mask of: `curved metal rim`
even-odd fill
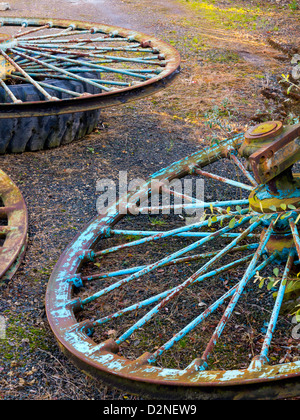
[[[228,387],[239,385],[267,384],[271,382],[296,378],[300,376],[300,362],[289,363],[273,366],[266,366],[258,371],[241,370],[223,371],[204,371],[192,372],[181,370],[161,368],[144,364],[143,359],[132,362],[110,351],[109,347],[104,349],[97,345],[81,330],[81,325],[77,324],[73,310],[65,306],[71,300],[72,284],[63,280],[76,274],[82,263],[77,254],[84,249],[92,249],[108,226],[112,226],[118,222],[121,216],[117,214],[111,218],[98,216],[90,223],[85,231],[79,235],[63,254],[57,264],[49,282],[46,298],[46,310],[50,325],[58,341],[68,354],[72,354],[72,358],[81,366],[87,366],[87,370],[99,376],[99,369],[104,374],[108,374],[112,376],[147,384],[167,386],[178,386],[193,389],[197,388]],[[190,165],[195,162],[202,163],[204,158],[210,163],[225,155],[229,147],[237,144],[232,139],[208,151],[199,152],[176,163],[154,175],[150,179],[163,177],[170,180],[176,176],[183,176],[188,173]],[[218,147],[219,153],[215,153]]]
[[[157,47],[168,56],[168,66],[157,77],[138,84],[137,86],[124,88],[112,93],[108,92],[80,98],[65,99],[60,101],[52,101],[28,102],[21,104],[0,104],[0,118],[30,117],[34,116],[55,115],[92,110],[122,104],[140,97],[144,97],[152,94],[167,86],[179,72],[181,60],[180,55],[175,48],[163,41],[155,37],[131,30],[114,26],[108,26],[100,23],[53,19],[4,17],[0,17],[0,22],[7,26],[20,25],[25,21],[31,26],[46,25],[51,21],[56,27],[64,28],[74,24],[82,29],[91,29],[96,27],[107,33],[117,30],[120,36],[125,37],[134,36],[137,41],[142,42],[151,39],[154,47]]]
[[[22,256],[24,255],[27,244],[28,218],[28,214],[26,204],[20,191],[7,174],[0,170],[1,197],[4,203],[4,207],[8,209],[7,213],[8,221],[8,229],[13,228],[7,233],[2,250],[0,248],[0,278],[6,275],[9,280],[17,269],[21,262]]]

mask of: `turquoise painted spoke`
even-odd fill
[[[226,309],[224,314],[208,344],[207,347],[202,356],[203,367],[206,367],[209,356],[216,344],[232,314],[234,309],[240,298],[247,284],[252,276],[256,273],[257,269],[257,263],[260,257],[261,257],[273,231],[274,221],[271,221],[270,225],[265,233],[259,246],[240,283],[229,304]]]
[[[166,297],[175,291],[176,287],[161,293],[143,301],[137,303],[115,313],[111,315],[98,320],[93,323],[93,326],[101,325],[113,319],[124,315],[130,312],[135,311],[143,307],[148,306]],[[246,262],[254,256],[250,255],[243,258],[226,265],[222,267],[207,273],[200,277],[196,279],[196,283],[216,276],[220,274],[238,266]]]
[[[212,240],[217,238],[224,233],[229,231],[250,221],[250,217],[244,217],[246,218],[232,228],[226,227],[220,230],[213,233],[209,236],[200,240],[154,263],[149,265],[144,269],[100,291],[85,299],[81,303],[82,307],[87,304],[128,283],[139,278],[144,275],[149,273],[154,270],[175,259],[195,249]],[[234,246],[239,242],[238,237]],[[242,235],[240,238],[242,239]]]
[[[218,261],[224,256],[228,254],[240,241],[247,237],[249,233],[256,229],[261,223],[260,221],[254,223],[247,229],[242,233],[241,233],[239,237],[234,240],[221,251],[207,263],[203,266],[194,274],[179,286],[160,303],[156,306],[135,324],[120,337],[116,342],[118,344],[122,343],[138,329],[142,327],[145,323],[149,322],[153,317],[159,313],[160,309],[166,306],[172,299],[176,297],[184,290],[192,284],[196,282],[210,267]],[[236,227],[239,225],[235,225],[235,229]]]

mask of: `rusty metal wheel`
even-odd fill
[[[279,314],[290,283],[291,272],[299,262],[297,231],[298,205],[283,208],[283,200],[277,208],[255,210],[251,205],[254,193],[259,194],[264,184],[259,185],[246,167],[246,162],[237,152],[243,140],[241,135],[194,154],[158,172],[140,187],[139,194],[133,193],[123,197],[108,209],[106,214],[95,218],[64,252],[54,270],[47,289],[46,307],[49,323],[61,347],[79,368],[92,375],[125,390],[160,399],[278,398],[300,394],[299,329],[292,319]],[[189,180],[205,179],[205,200],[200,200],[186,190]],[[201,208],[205,210],[201,217],[187,223],[182,214],[176,215],[176,210],[195,211]],[[184,189],[180,192],[170,183],[179,180]],[[163,192],[174,199],[165,205]]]
[[[11,117],[26,117],[52,115],[95,110],[103,107],[126,103],[127,101],[148,95],[166,86],[178,72],[180,64],[180,56],[174,48],[154,37],[130,30],[96,23],[51,19],[19,18],[4,18],[0,19],[2,25],[2,35],[0,49],[2,57],[2,87],[7,94],[5,101],[0,104],[0,118]],[[21,100],[11,93],[10,86],[13,81],[30,83],[40,93],[40,101]],[[97,94],[85,94],[74,89],[57,88],[48,82],[53,79],[68,81],[80,81],[98,89]],[[94,74],[95,80],[83,75],[87,68]],[[63,98],[57,97],[57,92],[66,94]]]
[[[93,130],[97,124],[100,113],[99,109],[116,104],[123,104],[133,99],[151,94],[166,86],[178,72],[180,61],[179,55],[175,49],[160,40],[137,32],[96,23],[51,19],[17,18],[0,17],[1,30],[0,39],[0,131],[2,135],[0,141],[0,153],[13,152],[34,151],[69,143],[82,137]]]
[[[19,265],[25,252],[27,241],[28,217],[25,203],[20,191],[9,177],[4,172],[0,170],[0,196],[1,200],[0,213],[0,278],[3,283],[11,279]]]

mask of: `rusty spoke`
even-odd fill
[[[131,72],[113,68],[97,64],[94,63],[76,60],[64,57],[56,57],[52,55],[40,52],[40,54],[45,57],[52,58],[56,58],[57,61],[62,61],[74,64],[74,65],[78,65],[90,67],[92,72],[95,68],[95,70],[120,74],[124,74],[135,78],[139,78],[144,80],[148,80],[151,76]],[[72,77],[80,77],[73,74],[79,71],[74,69],[70,73],[60,67],[54,66],[45,61],[38,60],[21,52],[27,49],[18,47],[17,46],[16,51],[21,57],[27,58],[36,63],[48,68],[56,71],[59,73],[63,73],[70,76],[75,75]],[[95,83],[90,82],[90,79],[84,79],[88,82],[93,84]],[[34,50],[34,47],[29,49]],[[81,81],[84,78],[80,78]],[[102,88],[104,86],[99,86]]]
[[[136,323],[119,338],[116,342],[119,345],[131,336],[137,329],[141,328],[144,324],[148,322],[155,316],[160,312],[160,310],[173,300],[188,287],[196,283],[205,279],[205,274],[209,268],[210,268],[219,260],[231,250],[239,242],[243,239],[260,224],[260,221],[249,228],[241,234],[238,238],[233,241],[226,247],[221,251],[207,263],[188,279],[181,284],[169,293],[164,299],[142,318]],[[245,222],[250,220],[246,219]]]
[[[216,180],[245,190],[252,191],[253,189],[253,187],[224,177],[209,173],[209,172],[204,171],[199,168],[195,168],[194,171],[196,173],[202,176]]]
[[[19,51],[19,47],[16,52],[22,57],[26,58],[34,62],[39,64],[44,67],[48,68],[57,72],[87,83],[104,90],[107,91],[111,91],[112,89],[105,87],[104,86],[92,81],[91,79],[87,79],[78,75],[73,72],[65,70],[61,68],[45,62],[34,58],[23,53]],[[26,75],[26,73],[21,71],[21,73]],[[19,69],[16,67],[17,70],[20,71],[20,67]],[[35,81],[32,78],[33,82]],[[27,75],[27,76],[31,78],[31,77]],[[49,97],[51,96],[47,94]]]
[[[39,51],[46,52],[53,54],[58,54],[56,53],[67,55],[65,54],[75,55],[78,57],[85,57],[98,58],[97,63],[99,64],[108,63],[106,62],[132,63],[147,64],[151,66],[163,67],[166,65],[165,61],[155,61],[152,59],[147,59],[143,57],[139,58],[121,57],[114,56],[102,54],[86,53],[80,51],[83,50],[98,51],[102,52],[102,49],[96,47],[80,45],[81,46],[75,45],[65,45],[62,47],[54,45],[50,48],[46,46],[36,46],[25,43],[20,46],[21,47],[32,51],[41,52]],[[55,56],[56,60],[60,60],[59,56]],[[63,62],[63,57],[61,59]],[[102,59],[101,61],[98,59]]]
[[[208,221],[203,221],[190,225],[173,230],[154,234],[145,238],[114,247],[94,253],[94,257],[98,257],[115,252],[119,250],[122,250],[126,248],[135,246],[143,244],[143,243],[155,241],[166,238],[180,235],[184,237],[186,233],[188,237],[192,230],[202,228],[208,226],[210,222]],[[239,213],[233,213],[220,216],[215,219],[211,224],[219,223],[231,219],[235,215]],[[226,234],[228,230],[226,227],[221,233],[221,235]],[[204,232],[208,234],[204,236],[210,236],[212,233]],[[244,214],[249,211],[245,209]],[[128,232],[123,232],[126,234]]]
[[[80,284],[100,279],[108,278],[113,277],[120,277],[129,274],[136,273],[147,267],[145,266],[140,266],[138,267],[134,267],[118,271],[97,273],[91,276],[81,276],[76,278],[76,283],[74,280],[74,286],[80,282]],[[164,264],[162,267],[177,265],[187,263],[193,261],[202,260],[214,257],[216,255],[220,252],[220,250],[209,253],[193,255],[185,257],[177,258]],[[230,251],[235,253],[248,250],[252,250],[257,248],[259,244],[257,243],[235,247]],[[251,237],[251,235],[248,236]]]
[[[18,34],[13,37],[16,38],[20,38],[32,33],[40,31],[51,28],[51,23],[50,23],[48,24],[47,24],[37,28],[33,28],[29,30]]]
[[[230,159],[240,168],[242,172],[248,179],[255,188],[256,186],[257,188],[258,184],[250,173],[244,166],[241,161],[237,158],[235,154],[230,154]]]
[[[273,223],[272,221],[268,229],[265,233],[261,243],[254,256],[245,273],[224,313],[222,318],[218,325],[209,342],[201,358],[201,367],[204,368],[207,366],[207,362],[210,355],[222,333],[225,327],[233,313],[234,309],[242,295],[243,292],[247,284],[251,278],[257,271],[257,264],[262,255],[267,243],[268,242],[273,231]]]
[[[130,283],[151,272],[158,269],[173,260],[191,251],[200,247],[204,244],[217,238],[224,233],[228,232],[233,229],[227,226],[226,227],[182,249],[158,261],[147,266],[141,270],[107,287],[80,301],[80,305],[82,308],[86,305],[96,300],[97,300],[118,288]],[[233,248],[253,230],[256,226],[256,223],[250,228],[237,237],[230,245],[229,250]],[[239,225],[248,222],[250,219],[250,217],[246,217]],[[78,305],[78,301],[68,302],[68,305]],[[229,251],[225,248],[226,249],[222,251],[222,255]],[[189,284],[193,281],[190,278],[188,282]],[[187,287],[185,282],[183,287]],[[96,256],[94,253],[92,257]]]
[[[16,97],[13,93],[8,87],[2,79],[0,81],[1,86],[5,91],[11,99],[13,103],[22,103],[22,101],[20,99],[16,98]],[[24,80],[26,80],[25,78]]]
[[[26,80],[30,83],[45,96],[46,99],[50,101],[58,100],[59,99],[48,94],[42,87],[39,83],[35,81],[32,77],[27,74],[25,70],[24,70],[12,59],[2,50],[0,48],[0,53],[12,66],[24,76]]]
[[[151,297],[148,299],[133,305],[113,314],[101,319],[94,321],[93,325],[94,327],[105,324],[113,319],[124,315],[131,312],[136,311],[141,308],[148,306],[171,295],[177,288],[175,288]],[[202,278],[198,277],[196,281],[197,282],[213,277],[217,274],[225,272],[239,265],[244,263],[251,258],[251,255],[246,257],[229,264],[216,270],[209,272]],[[155,361],[155,353],[150,361],[151,363]],[[159,349],[156,354],[160,353]],[[227,297],[223,297],[224,301]],[[236,289],[236,287],[233,288]]]
[[[72,36],[80,34],[87,34],[91,32],[89,30],[77,31],[73,29],[74,28],[70,26],[70,27],[63,31],[58,33],[54,33],[46,35],[35,37],[31,37],[25,38],[21,41],[26,41],[26,42],[39,40],[50,39],[55,38]]]

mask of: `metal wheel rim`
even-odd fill
[[[152,50],[163,57],[161,62],[166,67],[161,67],[162,71],[153,77],[146,78],[135,85],[88,96],[74,97],[57,101],[50,98],[39,102],[13,103],[4,103],[0,104],[0,118],[15,117],[28,117],[46,115],[57,115],[65,113],[78,112],[97,109],[118,104],[123,104],[138,97],[145,97],[163,88],[172,81],[177,74],[180,66],[180,57],[177,51],[171,46],[157,38],[133,31],[117,27],[94,23],[66,20],[31,18],[12,18],[0,17],[3,26],[25,26],[28,32],[30,28],[42,28],[50,24],[54,28],[60,28],[66,30],[71,27],[73,30],[88,31],[92,31],[96,30],[105,37],[128,39],[132,42],[145,46],[145,50],[149,49],[150,52],[154,54]],[[2,50],[12,51],[24,54],[24,44],[15,46],[8,43],[12,41],[2,41]],[[39,47],[40,54],[47,54],[47,48]],[[152,68],[154,75],[154,64]],[[68,52],[65,48],[64,53]]]
[[[27,244],[28,216],[25,202],[20,191],[10,178],[2,171],[0,169],[0,183],[1,187],[0,196],[3,203],[3,207],[0,207],[1,218],[7,219],[7,226],[0,228],[2,235],[4,235],[4,242],[0,248],[0,279],[6,281],[12,277],[16,271],[21,261],[26,249]]]
[[[80,368],[99,378],[103,378],[108,381],[121,387],[126,383],[126,387],[151,395],[159,395],[159,389],[168,388],[178,396],[191,390],[193,396],[200,395],[224,395],[229,394],[231,398],[239,394],[247,397],[247,391],[241,391],[245,386],[253,397],[262,396],[262,391],[270,387],[275,388],[277,382],[279,388],[284,381],[295,381],[300,375],[300,361],[273,365],[260,365],[251,369],[217,370],[202,371],[191,368],[185,369],[171,369],[158,367],[148,363],[149,354],[143,355],[138,359],[133,361],[116,354],[115,343],[113,339],[104,344],[97,344],[89,337],[88,330],[90,326],[86,323],[77,323],[74,310],[73,281],[77,275],[88,250],[93,250],[101,235],[105,236],[108,228],[112,229],[122,216],[116,214],[110,217],[97,217],[75,240],[62,255],[52,275],[48,286],[46,298],[46,310],[50,325],[61,347],[74,361]],[[232,147],[236,148],[241,144],[242,136],[225,141],[219,146],[195,154],[155,174],[149,181],[154,178],[171,179],[175,176],[180,177],[190,173],[192,167],[200,167],[226,156]],[[296,396],[299,391],[298,382],[292,384]],[[281,392],[285,395],[291,395],[290,388]]]

